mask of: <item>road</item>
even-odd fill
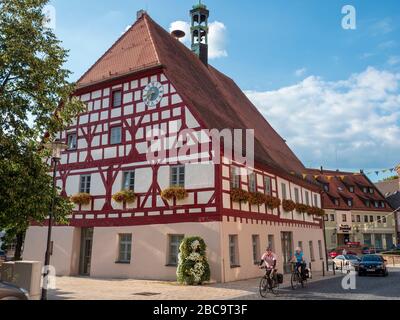
[[[267,299],[276,300],[400,300],[400,268],[389,268],[389,276],[385,278],[380,276],[356,277],[355,290],[343,290],[342,283],[343,278],[335,278],[323,280],[308,284],[305,288],[301,288],[294,291],[290,288],[282,288],[278,296],[277,297],[271,296],[267,297]],[[252,295],[237,297],[238,300],[242,299],[255,300],[261,299],[258,293],[250,294]]]

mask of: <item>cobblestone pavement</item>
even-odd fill
[[[223,284],[213,284],[192,288],[194,287],[181,286],[172,282],[147,281],[143,280],[117,280],[70,277],[58,277],[57,282],[57,290],[49,290],[49,299],[56,300],[182,300],[262,300],[258,293],[259,278]],[[400,268],[390,268],[390,274],[388,278],[378,277],[356,277],[356,290],[344,290],[341,285],[344,275],[338,274],[324,277],[320,274],[313,274],[314,278],[308,282],[306,288],[301,288],[294,291],[290,288],[289,278],[287,275],[277,297],[270,295],[267,299],[297,300],[302,299],[316,300],[343,299],[365,300],[372,299],[400,299]]]
[[[49,290],[49,299],[52,300],[179,300],[183,299],[188,300],[218,300],[241,299],[239,298],[250,299],[258,298],[258,292],[259,278],[223,284],[213,284],[196,287],[181,286],[173,282],[168,282],[137,280],[99,279],[79,277],[58,277],[56,284],[57,289],[53,290]],[[333,276],[331,275],[322,279],[322,274],[314,273],[312,283],[316,281],[325,281]],[[290,277],[286,275],[283,287],[290,285]]]

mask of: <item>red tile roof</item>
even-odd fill
[[[348,172],[324,170],[308,169],[308,173],[314,176],[316,181],[324,185],[328,186],[329,189],[324,191],[322,196],[323,202],[323,206],[325,209],[348,210],[356,210],[379,211],[390,212],[391,209],[385,198],[376,187],[364,174]],[[347,200],[352,200],[353,202],[352,206],[348,205]],[[375,201],[378,201],[379,208],[375,208]],[[335,199],[339,200],[339,205],[335,204]],[[370,206],[367,206],[366,201],[370,200]],[[386,205],[383,209],[381,206],[382,202]],[[349,190],[353,188],[353,193]],[[366,192],[364,192],[364,188],[367,188]],[[369,192],[373,189],[373,193]]]
[[[78,87],[84,87],[99,82],[108,80],[158,65],[162,65],[166,75],[174,85],[185,102],[189,104],[209,129],[255,129],[255,160],[262,164],[287,174],[291,172],[304,172],[305,168],[283,139],[271,126],[235,83],[229,78],[210,66],[205,66],[196,55],[151,19],[148,15],[144,14],[113,46],[103,57],[98,60],[95,64],[78,82]]]

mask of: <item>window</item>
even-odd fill
[[[373,188],[369,188],[369,192],[370,194],[374,194],[374,189]]]
[[[374,204],[375,208],[379,208],[379,202],[378,201],[374,201]]]
[[[236,189],[240,188],[240,181],[239,168],[237,167],[232,166],[230,169],[231,173],[231,187],[232,189]]]
[[[349,191],[352,193],[354,193],[354,186],[349,186]]]
[[[381,223],[381,217],[379,216],[377,216],[377,223]]]
[[[229,235],[229,245],[230,263],[231,267],[237,267],[239,266],[238,247],[238,236],[236,235]]]
[[[366,193],[368,192],[368,188],[367,187],[363,187],[363,192]]]
[[[300,250],[303,250],[303,242],[301,241],[298,242],[298,247],[302,249]]]
[[[310,257],[311,261],[315,261],[314,250],[313,245],[313,241],[309,241]]]
[[[123,190],[130,190],[134,191],[135,183],[135,171],[131,171],[127,172],[124,172],[123,175],[123,187],[122,185]]]
[[[353,200],[349,199],[348,202],[348,206],[351,207],[353,206]]]
[[[329,192],[329,184],[324,184],[324,190],[327,192]]]
[[[67,136],[67,140],[68,150],[75,150],[77,147],[77,134],[73,133],[74,134],[68,134]]]
[[[122,94],[121,90],[115,90],[117,91],[113,91],[112,96],[112,106],[115,107],[120,107],[122,104]]]
[[[119,251],[118,262],[123,263],[130,263],[131,261],[131,254],[132,238],[132,234],[120,234],[119,237]]]
[[[355,221],[355,217],[356,216],[352,215],[352,220],[353,224]]]
[[[272,251],[275,251],[275,248],[274,235],[268,235],[268,247],[272,249]]]
[[[179,253],[179,248],[181,243],[184,238],[184,235],[169,235],[168,258],[168,265],[171,266],[176,266],[178,265]]]
[[[171,176],[170,178],[171,182],[171,186],[185,187],[185,166],[172,166],[171,169]]]
[[[334,214],[330,214],[330,221],[333,221],[331,222],[335,221],[335,215]]]
[[[287,195],[286,184],[282,183],[281,184],[282,195],[282,199],[285,199],[283,200],[287,199]]]
[[[306,205],[310,205],[309,192],[307,191],[305,191],[305,197]]]
[[[371,214],[370,218],[370,222],[374,222],[374,218]]]
[[[369,207],[370,207],[370,201],[368,200],[366,200],[365,203],[366,206]]]
[[[385,204],[382,200],[381,203],[381,208],[385,208]]]
[[[258,264],[260,259],[260,236],[258,235],[252,235],[252,240],[253,256],[253,260],[254,264]]]
[[[386,224],[387,223],[387,219],[386,216],[383,216],[382,219],[382,223]]]
[[[342,222],[347,222],[347,215],[346,214],[342,214]]]
[[[272,190],[271,179],[270,177],[265,177],[264,180],[265,190],[265,194],[270,195],[272,194]]]
[[[326,213],[324,216],[324,221],[329,221],[329,217]]]
[[[366,222],[367,224],[368,220],[368,216],[365,215],[364,218],[364,222]]]
[[[320,260],[323,260],[323,254],[322,241],[320,240],[318,240],[318,244],[319,256]]]
[[[80,193],[90,193],[91,181],[91,176],[89,175],[82,175],[80,178]]]
[[[254,193],[255,192],[257,191],[256,181],[256,177],[255,173],[251,173],[250,175],[249,173],[249,191]]]
[[[110,144],[118,144],[122,143],[122,127],[112,127],[111,129]]]
[[[334,199],[334,203],[337,207],[338,205],[339,207],[340,203],[339,199]]]
[[[356,222],[360,223],[361,221],[361,217],[362,216],[358,215],[356,217]]]
[[[300,203],[299,189],[297,188],[295,188],[294,191],[295,201],[296,203]]]
[[[317,207],[318,207],[318,197],[315,193],[314,195],[314,206]]]

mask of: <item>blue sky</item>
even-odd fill
[[[241,1],[219,0],[204,1],[211,11],[210,22],[214,23],[213,46],[219,50],[211,63],[236,81],[252,100],[272,125],[287,139],[289,144],[306,165],[317,167],[323,165],[330,168],[375,170],[392,167],[400,161],[400,144],[391,136],[399,134],[400,106],[400,2],[396,0],[340,1],[257,0]],[[120,0],[116,1],[94,0],[52,0],[57,12],[56,33],[70,51],[70,58],[67,67],[75,73],[71,80],[77,79],[124,31],[126,27],[134,22],[137,10],[145,8],[154,19],[167,30],[175,21],[189,21],[188,11],[195,0]],[[342,17],[341,8],[348,4],[354,5],[357,15],[357,30],[343,30],[341,23]]]

